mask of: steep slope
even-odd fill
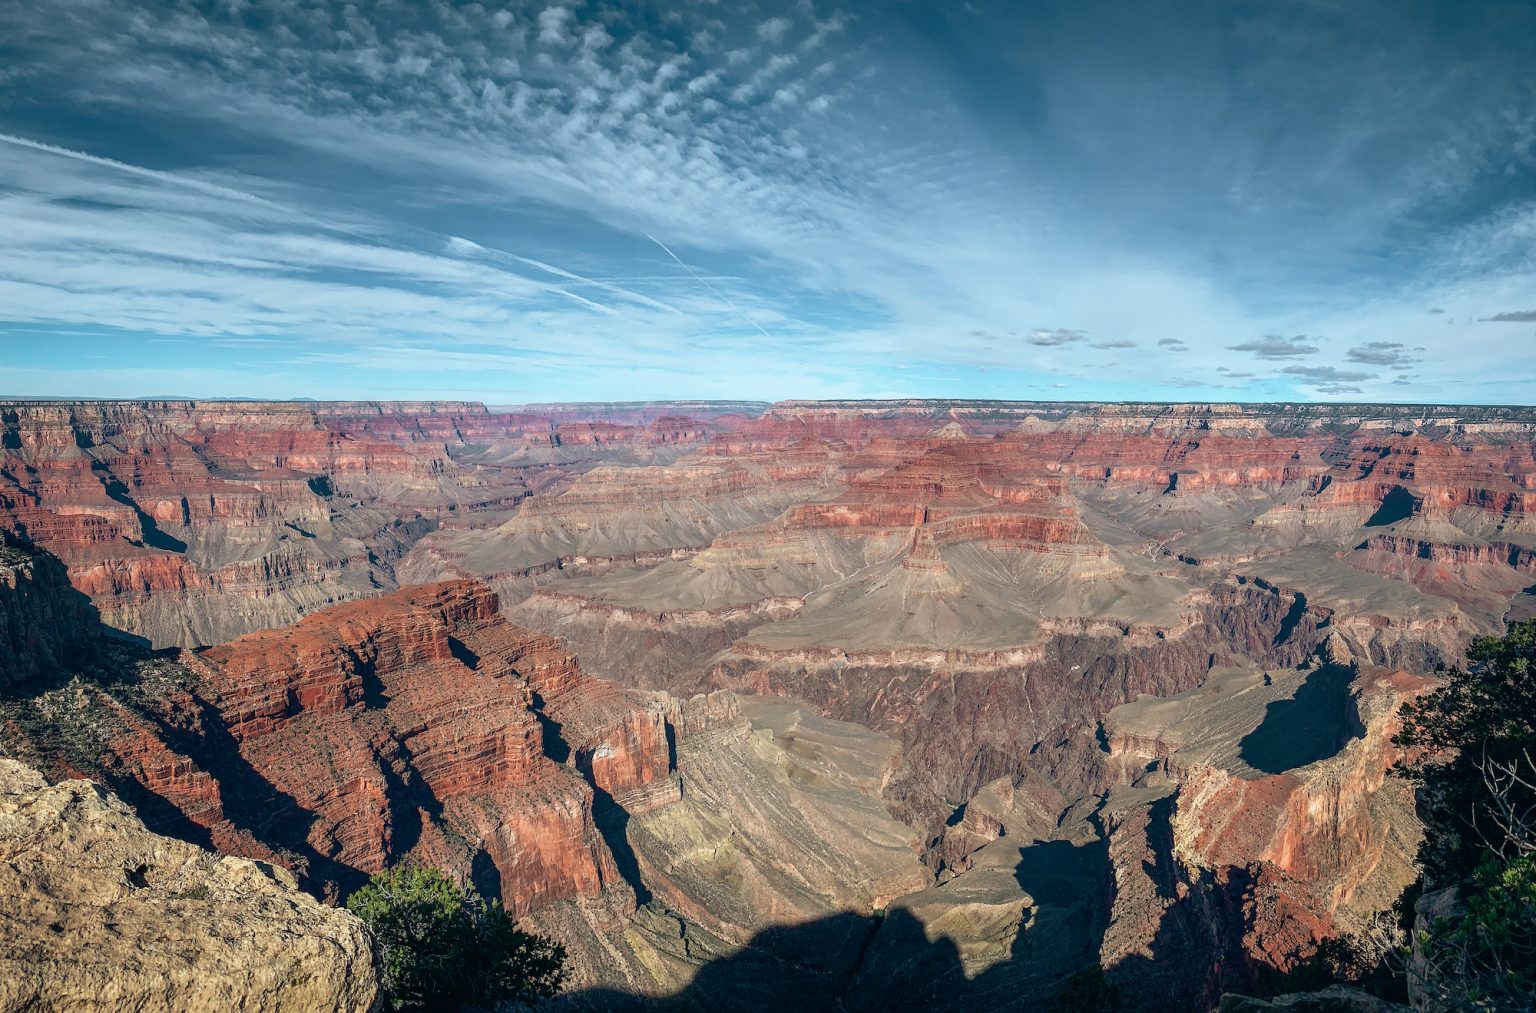
[[[511,609],[518,622],[561,633],[596,673],[637,685],[688,691],[720,687],[799,696],[837,717],[893,731],[915,749],[906,800],[929,821],[994,777],[1030,765],[1067,764],[1108,709],[1143,692],[1176,692],[1197,686],[1213,666],[1234,661],[1295,665],[1329,630],[1370,663],[1423,670],[1456,658],[1470,636],[1495,631],[1532,585],[1535,419],[1520,410],[1305,409],[1225,406],[1051,406],[1045,419],[1018,406],[782,404],[678,463],[820,461],[827,480],[815,500],[791,505],[769,521],[719,533],[701,549],[676,536],[670,558],[650,558],[608,573],[544,581]],[[577,555],[589,535],[613,558],[618,541],[595,522],[574,528],[563,552]],[[650,500],[611,485],[610,513],[645,512]],[[482,532],[489,554],[507,542],[505,532]]]
[[[65,668],[79,657],[79,631],[93,628],[96,616],[88,601],[68,583],[67,571],[53,555],[37,550],[0,529],[0,694],[39,676]]]
[[[564,940],[573,953],[577,988],[606,987],[614,994],[662,996],[683,990],[709,1008],[781,1008],[787,1002],[814,1008],[858,957],[870,915],[928,882],[912,830],[891,817],[878,797],[895,752],[895,742],[781,701],[755,700],[719,693],[687,700],[681,707],[676,750],[682,790],[676,803],[624,818],[623,836],[643,904],[626,920],[581,899],[544,908],[532,920]],[[740,967],[720,980],[719,966]],[[771,944],[774,937],[791,941],[785,948]]]
[[[1105,727],[1110,763],[1126,785],[1109,790],[1104,817],[1117,886],[1101,956],[1112,975],[1128,986],[1156,977],[1171,994],[1212,1005],[1221,990],[1251,990],[1259,967],[1286,969],[1324,937],[1360,929],[1372,913],[1389,908],[1417,874],[1412,861],[1421,835],[1410,786],[1387,775],[1399,754],[1391,745],[1399,705],[1432,685],[1432,680],[1370,666],[1350,657],[1338,638],[1331,638],[1316,659],[1292,671],[1222,670],[1198,689],[1164,699],[1145,697],[1112,711]],[[1225,939],[1229,952],[1211,951],[1211,936]]]
[[[1361,664],[1345,655],[1337,639],[1295,670],[1225,669],[1202,687],[1168,697],[1145,696],[1115,709],[1104,724],[1103,789],[1074,799],[1037,772],[998,778],[979,791],[948,821],[938,850],[945,862],[934,879],[878,905],[876,918],[853,910],[761,929],[741,946],[722,946],[709,921],[678,927],[670,949],[657,946],[669,925],[638,920],[609,951],[623,953],[618,979],[567,998],[573,1008],[777,1009],[789,1002],[809,1010],[936,1009],[1039,1010],[1074,971],[1098,964],[1120,988],[1122,1010],[1167,1013],[1213,1008],[1223,991],[1253,991],[1264,972],[1289,968],[1323,937],[1359,927],[1370,914],[1388,906],[1415,874],[1411,861],[1418,834],[1409,788],[1388,778],[1396,707],[1430,681]],[[694,851],[722,885],[752,880],[735,866],[758,839],[750,815],[742,827],[743,844],[708,838]],[[705,953],[711,959],[689,982],[658,991],[657,965]],[[758,698],[748,708],[764,715],[805,712],[801,705]],[[710,907],[749,925],[731,906],[738,895],[716,889]],[[642,820],[636,851],[651,855],[646,822]],[[819,870],[834,856],[819,856],[796,867]],[[659,993],[654,1007],[634,1000],[636,992]],[[754,812],[754,806],[730,799],[729,811]],[[829,806],[821,818],[848,818]]]
[[[1159,981],[1143,1009],[1199,1007],[1391,902],[1406,878],[1417,831],[1403,787],[1388,778],[1392,713],[1434,667],[1536,600],[1536,412],[1510,408],[787,402],[747,419],[704,408],[688,419],[658,406],[321,406],[136,408],[87,426],[93,407],[56,424],[32,410],[7,420],[6,523],[70,556],[71,576],[115,625],[195,644],[229,614],[238,629],[309,619],[172,661],[113,644],[70,685],[50,676],[68,656],[31,634],[9,634],[10,652],[42,658],[24,678],[44,687],[6,704],[5,735],[37,763],[106,776],[157,826],[295,868],[314,889],[339,894],[370,870],[410,858],[449,867],[564,939],[584,965],[582,983],[708,1006],[722,995],[769,1006],[753,979],[855,1009],[920,995],[935,1008],[1034,1001],[1095,959],[1123,981]],[[286,591],[268,570],[247,613],[234,584],[98,583],[106,570],[272,558],[274,531],[303,562]],[[169,493],[184,485],[211,504],[268,496],[183,517]],[[63,604],[19,606],[0,580],[0,613],[54,618]]]

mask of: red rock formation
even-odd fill
[[[594,789],[608,802],[646,812],[680,798],[673,751],[675,705],[584,677],[559,641],[505,624],[494,594],[481,585],[456,581],[321,610],[288,629],[256,633],[168,664],[170,684],[121,696],[83,686],[100,739],[100,754],[91,761],[156,825],[231,852],[291,865],[314,888],[331,896],[356,884],[361,876],[408,859],[429,862],[498,892],[516,915],[559,900],[625,888],[593,814]],[[70,762],[46,732],[28,746],[56,762]]]
[[[1431,686],[1433,680],[1353,663],[1336,638],[1327,644],[1325,663],[1279,689],[1255,672],[1229,672],[1191,695],[1165,700],[1144,699],[1115,711],[1107,723],[1107,745],[1136,790],[1113,789],[1108,798],[1110,842],[1119,888],[1103,954],[1107,966],[1125,966],[1126,981],[1157,970],[1135,962],[1135,957],[1167,959],[1171,948],[1202,936],[1225,940],[1229,953],[1211,955],[1204,995],[1226,988],[1252,987],[1256,968],[1289,969],[1328,936],[1359,929],[1372,913],[1389,908],[1416,874],[1412,861],[1419,834],[1409,785],[1388,776],[1400,753],[1391,744],[1401,703]],[[1333,745],[1317,737],[1335,724],[1339,707],[1348,709],[1355,729]],[[1315,679],[1334,680],[1335,691],[1309,695],[1305,686]],[[1137,794],[1160,785],[1164,794],[1149,806]],[[1287,754],[1289,770],[1254,769]],[[1268,747],[1251,747],[1273,721]]]
[[[386,598],[343,605],[307,618],[289,630],[257,633],[198,655],[194,665],[215,697],[228,729],[251,766],[314,821],[305,839],[314,852],[335,865],[368,873],[413,855],[473,874],[475,852],[488,855],[508,909],[520,913],[564,897],[595,894],[618,879],[613,860],[592,821],[591,788],[574,772],[546,756],[538,700],[548,692],[551,717],[556,699],[582,716],[581,674],[556,641],[509,627],[498,617],[496,597],[482,586],[461,582],[404,591]],[[628,762],[602,766],[599,788],[624,791],[632,778],[667,775],[666,735],[618,738]],[[624,730],[652,728],[651,714],[629,717],[621,691],[608,686],[602,706]]]
[[[1383,820],[1386,723],[1377,721],[1330,766],[1257,770],[1110,719],[1118,706],[1198,692],[1229,667],[1295,667],[1331,632],[1361,659],[1360,704],[1401,698],[1409,679],[1371,666],[1425,671],[1536,598],[1536,418],[1528,409],[786,402],[748,420],[697,406],[530,406],[501,414],[470,405],[28,405],[0,409],[0,522],[59,552],[111,622],[166,642],[203,643],[415,581],[465,574],[493,580],[522,624],[567,637],[588,671],[637,687],[686,693],[722,688],[803,698],[825,714],[887,732],[902,748],[881,783],[893,807],[922,832],[929,868],[960,881],[978,855],[1015,832],[1049,837],[1067,808],[1103,801],[1102,832],[1120,876],[1111,935],[1123,955],[1151,956],[1178,935],[1215,970],[1271,962],[1374,905],[1404,849]],[[489,593],[454,583],[348,604],[198,656],[176,720],[122,700],[110,748],[119,775],[227,848],[264,848],[325,884],[413,856],[495,883],[518,911],[608,891],[622,871],[604,840],[621,815],[665,814],[678,797],[679,704],[585,678],[558,642],[499,623]],[[622,872],[652,877],[665,904],[730,939],[733,929],[641,852]]]

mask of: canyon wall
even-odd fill
[[[556,639],[506,624],[493,591],[458,580],[322,609],[286,629],[258,632],[203,651],[156,652],[103,634],[84,639],[75,667],[42,669],[0,700],[0,750],[61,777],[84,775],[112,786],[154,830],[285,870],[314,894],[338,902],[370,873],[404,862],[427,863],[501,900],[516,918],[556,934],[570,949],[575,982],[661,994],[688,985],[706,964],[740,950],[758,928],[808,920],[830,909],[871,912],[926,882],[914,833],[887,813],[879,794],[894,761],[894,741],[772,703],[750,719],[735,696],[723,693],[681,700],[589,678]]]
[[[437,528],[494,523],[535,490],[548,490],[600,462],[664,462],[736,421],[679,419],[668,414],[641,425],[607,423],[604,437],[593,436],[592,423],[528,413],[493,413],[473,403],[29,402],[0,404],[0,526],[57,554],[68,565],[74,585],[94,600],[107,624],[162,645],[200,646],[286,623],[317,607],[394,588],[398,562],[418,539]]]
[[[876,1008],[919,995],[930,1008],[1027,1008],[1091,962],[1121,982],[1160,981],[1134,1009],[1201,1009],[1390,904],[1412,875],[1417,829],[1406,788],[1388,775],[1395,710],[1480,636],[1536,606],[1536,411],[1512,408],[897,402],[523,406],[159,403],[1,406],[0,659],[7,659],[0,745],[54,776],[97,776],[134,805],[152,829],[290,869],[317,895],[339,898],[372,871],[411,859],[443,867],[566,942],[578,964],[576,1005],[719,1001],[772,1008],[775,987],[811,1008]],[[62,628],[93,628],[96,609],[109,628],[149,641],[97,636],[83,655]]]
[[[80,631],[93,629],[96,617],[87,599],[70,585],[64,566],[49,553],[42,552],[0,529],[0,692],[10,691],[43,674],[62,670],[78,658]]]

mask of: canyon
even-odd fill
[[[375,871],[409,861],[441,867],[565,944],[571,956],[570,1008],[829,1008],[1032,1009],[1084,967],[1101,967],[1135,1010],[1207,1009],[1391,906],[1412,879],[1419,834],[1410,787],[1391,775],[1396,712],[1479,637],[1536,611],[1536,409],[1346,405],[1160,405],[1033,402],[716,402],[488,407],[472,403],[166,402],[8,402],[0,417],[0,755],[27,765],[32,793],[96,780],[155,833],[282,873],[311,896],[335,904]]]

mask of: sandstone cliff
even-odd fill
[[[1125,983],[1157,978],[1194,1001],[1213,1003],[1222,989],[1251,989],[1257,968],[1288,969],[1327,936],[1361,929],[1372,913],[1388,909],[1417,874],[1413,859],[1421,835],[1409,786],[1387,774],[1398,755],[1391,745],[1399,704],[1433,685],[1430,680],[1361,664],[1331,639],[1317,659],[1295,671],[1223,670],[1198,689],[1167,699],[1144,698],[1116,709],[1105,724],[1110,763],[1129,784],[1110,790],[1104,816],[1116,882],[1115,899],[1102,950],[1105,965]]]
[[[892,740],[778,701],[741,701],[725,693],[682,701],[589,678],[557,640],[506,624],[487,587],[450,581],[322,610],[287,629],[258,633],[174,660],[130,648],[97,654],[74,678],[53,677],[0,704],[0,747],[62,773],[82,770],[115,786],[156,829],[290,869],[315,893],[338,899],[373,871],[409,860],[435,865],[501,899],[512,913],[566,941],[577,980],[659,993],[686,986],[709,962],[734,955],[760,930],[812,920],[831,910],[873,911],[927,883],[913,830],[891,817],[879,795],[894,769],[897,746]]]

